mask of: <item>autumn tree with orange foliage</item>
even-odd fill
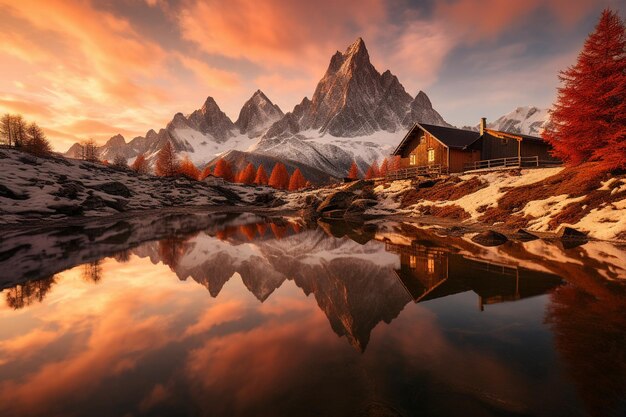
[[[267,174],[263,166],[264,165],[259,165],[258,169],[257,170],[256,175],[253,182],[258,185],[267,185],[269,181],[268,178]]]
[[[374,161],[369,167],[366,173],[365,179],[371,179],[376,178],[380,176],[380,171],[378,165],[376,161]]]
[[[301,189],[305,187],[307,181],[306,180],[302,174],[299,168],[296,168],[292,174],[289,181],[288,190],[293,191]]]
[[[204,168],[200,174],[199,179],[202,180],[203,180],[208,177],[211,173],[211,169],[209,164],[207,164]]]
[[[172,144],[168,140],[160,150],[157,155],[157,158],[155,166],[155,173],[160,176],[169,177],[177,175],[179,166]]]
[[[391,160],[390,164],[389,165],[389,171],[387,172],[391,172],[399,170],[401,167],[401,156],[399,155],[394,155]]]
[[[274,167],[268,182],[268,185],[274,188],[279,189],[287,189],[289,185],[289,175],[286,168],[284,164],[280,162],[277,162]]]
[[[201,174],[199,170],[195,165],[189,158],[187,155],[179,165],[178,170],[178,174],[194,180],[198,180]]]
[[[256,170],[253,164],[252,163],[248,163],[246,167],[241,171],[240,175],[239,182],[246,184],[253,184],[255,179]]]
[[[359,178],[359,169],[355,161],[354,160],[348,172],[348,174],[347,178],[351,180],[355,180]]]
[[[558,92],[558,98],[550,114],[550,122],[544,133],[544,137],[554,148],[553,154],[572,166],[587,161],[601,161],[607,169],[626,168],[626,27],[616,12],[605,9],[593,33],[589,35],[577,60],[576,64],[561,72],[559,77],[562,84]]]
[[[227,181],[232,182],[234,179],[234,177],[230,163],[225,160],[220,158],[217,162],[214,169],[213,174],[214,176],[222,178]]]
[[[382,177],[386,176],[389,171],[389,162],[388,158],[384,158],[380,166],[379,175]]]
[[[139,174],[147,174],[149,170],[148,165],[148,163],[144,155],[145,154],[139,154],[136,158],[131,167],[132,170]]]

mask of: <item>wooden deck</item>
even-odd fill
[[[389,172],[387,174],[385,177],[386,180],[395,180],[410,179],[415,178],[420,176],[435,177],[446,173],[445,167],[443,167],[440,165],[429,165],[427,166],[417,166],[406,168],[401,169]]]

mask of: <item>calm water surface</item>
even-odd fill
[[[508,243],[495,249],[477,246],[467,238],[438,236],[435,231],[406,224],[386,223],[357,228],[343,224],[309,225],[248,215],[214,216],[188,214],[145,218],[29,233],[6,233],[0,245],[0,416],[554,416],[625,416],[626,408],[626,250],[596,241],[572,248],[549,242]]]

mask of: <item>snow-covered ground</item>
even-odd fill
[[[39,158],[11,149],[0,149],[0,223],[19,223],[31,219],[43,219],[52,220],[81,215],[94,216],[106,216],[124,211],[152,209],[181,206],[250,205],[259,195],[270,200],[283,194],[267,187],[257,187],[229,184],[222,186],[213,186],[201,181],[193,181],[183,178],[165,178],[148,175],[138,175],[129,171],[121,171],[99,164],[57,157],[51,158]]]

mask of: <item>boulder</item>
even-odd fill
[[[362,189],[367,186],[372,186],[375,182],[371,180],[358,180],[351,183],[342,190],[347,191],[354,191]]]
[[[523,229],[518,229],[513,236],[514,239],[523,242],[532,241],[538,239],[539,237]]]
[[[71,200],[75,200],[80,192],[83,191],[83,187],[78,184],[74,182],[67,182],[62,184],[59,188],[53,195],[60,197],[66,198]]]
[[[508,238],[504,235],[498,232],[491,230],[487,230],[489,231],[482,232],[478,234],[471,239],[474,242],[479,244],[483,246],[498,246],[503,244],[507,242]]]
[[[96,185],[90,187],[97,190],[102,191],[108,194],[113,195],[124,197],[128,198],[132,196],[131,191],[125,185],[120,182],[115,181],[113,182],[109,182]]]
[[[587,240],[587,236],[586,233],[582,232],[570,227],[563,226],[558,230],[557,235],[561,240]]]
[[[93,195],[89,195],[83,202],[82,205],[85,210],[94,210],[102,208],[106,206],[105,202],[101,197]]]
[[[104,204],[108,207],[112,208],[117,211],[122,212],[126,210],[126,206],[128,205],[129,201],[130,200],[123,199],[119,198],[121,199],[107,200],[103,200]]]
[[[349,207],[355,196],[352,192],[346,191],[336,191],[324,199],[317,209],[318,213],[323,213],[329,211],[341,210],[345,210]]]

